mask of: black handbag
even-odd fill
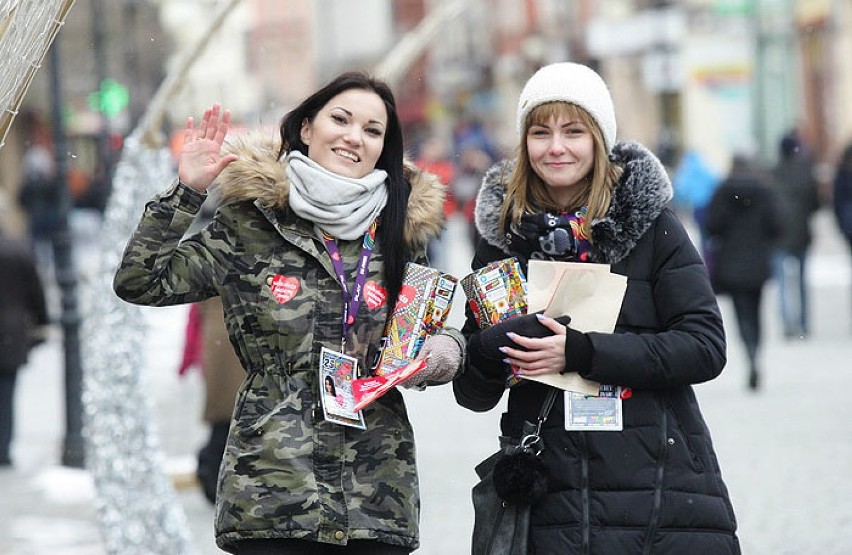
[[[475,471],[481,480],[473,487],[472,496],[474,508],[474,526],[472,542],[472,555],[527,555],[528,549],[531,505],[547,491],[547,471],[539,456],[544,446],[540,436],[540,430],[553,405],[559,390],[551,388],[545,400],[535,423],[525,422],[523,434],[520,439],[500,436],[500,449],[475,467]]]

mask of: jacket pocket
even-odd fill
[[[667,444],[670,451],[668,457],[672,462],[677,460],[677,451],[679,447],[685,450],[686,454],[686,460],[688,460],[691,468],[697,472],[703,472],[707,467],[706,461],[701,455],[702,451],[700,448],[702,443],[703,437],[699,435],[691,435],[684,430],[681,419],[670,403],[666,403],[666,410],[668,414]]]
[[[246,405],[247,399],[259,372],[255,370],[256,371],[250,371],[240,387],[238,393],[233,415],[233,420],[238,421],[241,419]]]

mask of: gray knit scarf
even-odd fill
[[[387,203],[388,196],[385,184],[387,173],[383,170],[376,169],[364,177],[356,179],[341,176],[327,170],[303,154],[295,150],[288,153],[285,159],[287,175],[290,181],[289,204],[293,211],[301,217],[313,222],[320,228],[336,238],[344,240],[353,240],[362,236]]]

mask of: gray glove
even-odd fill
[[[439,385],[451,381],[459,371],[461,365],[463,354],[461,346],[458,341],[451,334],[442,333],[427,337],[419,352],[418,357],[426,360],[426,367],[400,385],[406,388],[424,389],[426,385]]]

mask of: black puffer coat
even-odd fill
[[[35,261],[27,244],[22,240],[7,234],[0,228],[0,374],[14,374],[27,360],[32,346],[44,340],[45,326],[49,323],[45,295]]]
[[[724,330],[720,314],[703,262],[674,213],[666,207],[673,191],[661,164],[651,153],[636,143],[619,143],[614,150],[626,169],[605,218],[592,224],[592,262],[609,263],[613,272],[628,276],[628,287],[614,334],[582,333],[569,329],[566,349],[568,368],[591,380],[631,388],[633,395],[623,401],[624,428],[623,432],[565,432],[563,403],[557,402],[542,432],[546,447],[543,456],[552,478],[548,494],[532,508],[531,552],[538,554],[739,554],[734,513],[713,448],[711,438],[691,386],[717,377],[726,363]],[[510,245],[519,243],[499,229],[499,210],[504,198],[505,168],[497,166],[487,174],[478,197],[477,224],[483,239],[476,250],[473,269],[513,254],[525,260],[529,253],[514,252]],[[470,363],[453,384],[457,402],[474,411],[486,411],[495,406],[504,393],[505,366],[477,367]],[[518,436],[524,420],[535,420],[548,387],[530,382],[513,387],[501,423],[503,435]],[[475,349],[477,327],[469,311],[464,331],[471,341],[469,350]]]

